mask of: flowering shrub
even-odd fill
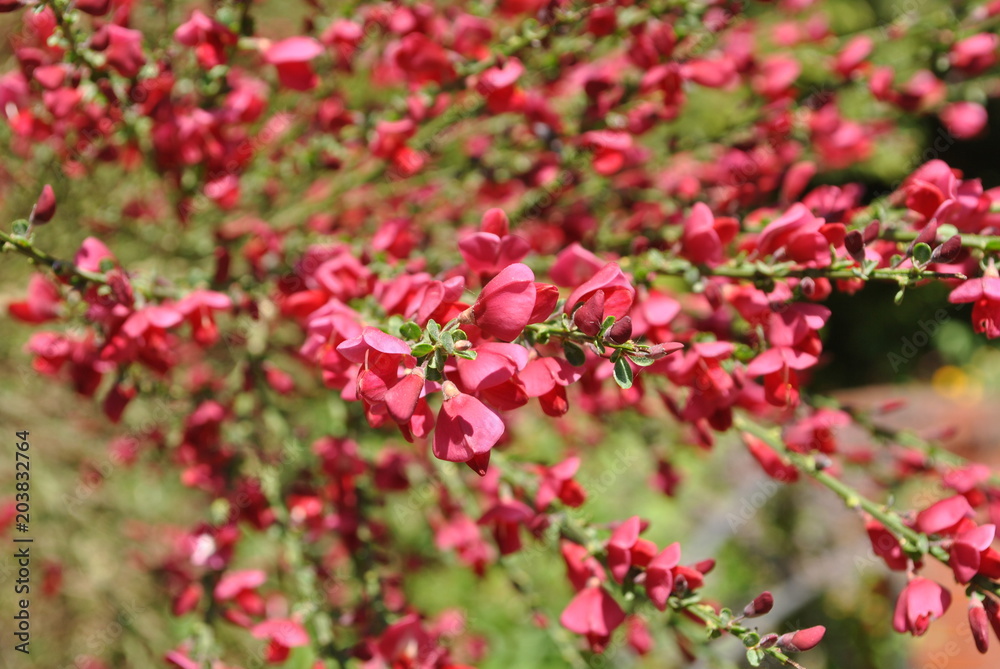
[[[158,573],[176,635],[157,659],[180,669],[263,666],[458,667],[486,663],[494,647],[481,636],[490,578],[503,573],[568,665],[581,666],[610,651],[692,659],[718,636],[737,636],[750,663],[808,664],[807,650],[823,646],[824,625],[779,628],[758,619],[782,603],[772,592],[747,591],[727,603],[705,596],[717,561],[659,533],[663,521],[629,505],[629,495],[578,477],[597,448],[631,420],[647,438],[739,452],[741,442],[768,477],[854,511],[886,569],[906,574],[887,628],[920,636],[953,604],[951,592],[924,571],[933,562],[945,564],[966,593],[971,638],[983,653],[1000,624],[999,478],[924,439],[880,427],[878,415],[810,393],[810,379],[825,363],[826,298],[887,282],[903,296],[927,283],[945,284],[953,304],[972,303],[972,327],[987,338],[1000,337],[1000,192],[946,164],[946,148],[988,132],[987,99],[996,94],[999,3],[844,27],[825,3],[568,2],[294,4],[235,1],[204,8],[108,0],[0,1],[8,25],[18,27],[0,84],[5,176],[3,250],[35,265],[9,315],[34,328],[25,348],[35,370],[99,404],[108,421],[127,431],[129,462],[164,472],[204,502],[204,514],[163,537],[141,566]],[[470,571],[484,588],[479,610],[420,610],[411,580],[443,564],[442,579]],[[558,563],[563,599],[543,602],[514,559],[528,552]],[[652,447],[655,489],[672,497],[686,474],[666,451]],[[902,178],[889,191],[873,192],[862,185],[880,159]],[[130,414],[155,401],[170,402],[161,421],[128,431]],[[912,481],[941,493],[917,506],[892,501]],[[596,492],[616,506],[607,523],[586,512]],[[945,129],[920,156],[920,127],[931,118]],[[864,448],[844,449],[841,436],[851,429],[869,434]],[[255,658],[232,649],[252,637],[265,645]]]

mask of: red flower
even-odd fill
[[[25,301],[9,303],[8,310],[11,316],[26,323],[37,324],[57,319],[59,315],[60,294],[58,290],[44,275],[35,273],[29,280],[27,297]]]
[[[949,296],[949,303],[964,303],[973,302],[972,324],[976,333],[985,333],[989,339],[1000,337],[1000,276],[995,269],[991,267],[979,278],[969,279],[953,290]]]
[[[899,633],[909,632],[916,637],[925,633],[931,621],[943,615],[951,603],[951,593],[935,582],[925,578],[918,577],[911,580],[903,590],[898,598],[893,621],[893,627]]]
[[[564,311],[568,314],[573,312],[578,304],[587,302],[597,291],[603,293],[603,313],[604,317],[611,315],[618,319],[622,318],[631,308],[635,295],[635,289],[616,262],[608,262],[588,280],[576,287],[567,299]]]
[[[798,480],[798,470],[792,465],[784,462],[777,452],[762,440],[748,433],[742,433],[742,437],[749,451],[769,476],[781,482],[794,482]]]
[[[580,466],[580,457],[572,456],[551,467],[539,467],[541,478],[535,500],[535,507],[540,511],[545,509],[553,500],[557,498],[569,507],[578,507],[586,500],[586,490],[573,478]]]
[[[607,546],[608,558],[608,565],[614,579],[620,584],[623,580],[632,565],[643,567],[648,565],[652,559],[656,549],[652,542],[639,538],[641,530],[641,522],[639,516],[633,516],[616,527],[610,538]]]
[[[146,61],[142,51],[142,35],[140,31],[130,29],[114,24],[108,24],[103,28],[107,31],[108,43],[106,51],[108,63],[124,77],[134,78]]]
[[[938,115],[949,132],[957,138],[965,140],[974,138],[981,134],[988,124],[988,114],[985,108],[979,103],[964,101],[948,104]]]
[[[685,219],[681,250],[681,255],[694,263],[715,266],[723,262],[723,247],[731,241],[739,230],[738,222],[732,218],[725,217],[716,219],[708,206],[700,202],[694,205],[689,216]]]
[[[475,397],[460,392],[453,382],[445,381],[442,387],[444,399],[437,418],[433,444],[433,454],[440,459],[453,462],[467,462],[476,456],[487,454],[504,433],[504,424],[498,415]]]
[[[317,85],[319,80],[309,63],[324,51],[323,46],[316,40],[310,37],[296,36],[278,42],[270,46],[264,55],[265,62],[276,66],[281,85],[292,90],[305,91],[312,89]]]
[[[473,306],[466,313],[466,317],[486,334],[508,342],[512,341],[520,335],[530,320],[535,308],[537,293],[532,270],[524,264],[516,263],[505,268],[485,286]]]
[[[666,547],[649,563],[645,575],[645,588],[650,599],[660,611],[664,611],[669,597],[673,591],[674,583],[674,569],[678,566],[681,555],[680,543],[674,542]]]
[[[297,621],[290,619],[270,619],[258,624],[252,628],[251,632],[256,638],[269,640],[266,659],[270,663],[280,663],[285,661],[289,655],[291,648],[309,645],[309,637],[304,627]]]
[[[460,252],[471,270],[481,274],[495,273],[512,264],[520,261],[530,252],[530,245],[524,238],[509,234],[509,223],[506,215],[501,209],[490,209],[484,214],[480,232],[475,233],[460,240],[458,244]]]
[[[199,64],[205,68],[211,68],[226,62],[226,48],[236,44],[237,39],[235,34],[222,24],[198,10],[194,10],[188,21],[180,25],[174,32],[174,38],[178,43],[191,47],[195,47],[196,56]]]
[[[990,547],[994,539],[996,528],[992,523],[976,527],[972,521],[967,521],[972,527],[958,533],[950,549],[950,558],[949,563],[953,570],[956,579],[959,583],[966,584],[979,572],[982,561],[982,553]]]
[[[915,523],[915,527],[918,531],[928,534],[949,534],[949,531],[964,519],[973,515],[973,511],[966,498],[960,494],[940,501],[918,513]]]
[[[573,598],[561,614],[560,621],[562,625],[574,633],[585,635],[593,652],[602,652],[609,640],[611,633],[625,620],[625,614],[611,595],[601,587],[596,579],[592,579],[590,583]]]

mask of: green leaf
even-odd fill
[[[412,355],[418,358],[425,356],[429,354],[433,351],[435,347],[431,344],[427,342],[420,342],[411,348]]]
[[[12,231],[13,235],[20,236],[24,237],[27,233],[29,228],[29,221],[22,219],[18,219],[13,222],[12,227]]]
[[[600,328],[598,335],[598,339],[603,339],[608,330],[611,328],[615,321],[615,317],[612,315],[608,315],[604,320]]]
[[[760,641],[760,637],[758,633],[751,631],[746,633],[742,640],[745,647],[751,648],[757,645]]]
[[[456,351],[455,356],[461,358],[471,360],[475,360],[477,356],[477,352],[473,350],[467,350],[465,351]]]
[[[894,301],[895,305],[899,306],[902,302],[905,294],[905,288],[900,288],[900,290],[896,293],[894,297]]]
[[[652,365],[656,361],[651,358],[639,355],[629,354],[628,357],[632,362],[638,366],[642,367],[646,367]]]
[[[746,651],[747,662],[753,667],[759,667],[765,656],[764,651],[759,649],[751,649]]]
[[[429,335],[432,341],[436,342],[441,334],[440,326],[432,319],[428,321],[426,328]]]
[[[912,253],[914,260],[921,264],[925,264],[931,260],[932,250],[928,244],[921,242],[914,246]]]
[[[445,331],[440,334],[440,343],[447,354],[454,355],[455,351],[455,346],[453,337],[451,332]]]
[[[418,340],[422,335],[422,330],[414,321],[407,321],[400,326],[400,334],[404,339],[413,340]]]
[[[632,386],[633,380],[633,372],[628,362],[627,358],[623,356],[618,359],[614,364],[614,377],[617,384],[623,389],[628,389]]]
[[[460,329],[452,330],[452,336],[455,342],[462,340],[468,340],[468,336],[464,331]]]
[[[567,341],[563,341],[563,347],[564,353],[568,362],[572,365],[578,367],[583,366],[586,361],[586,356],[584,350],[573,342]]]

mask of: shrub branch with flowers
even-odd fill
[[[613,523],[593,521],[578,471],[590,456],[585,430],[613,439],[615,421],[628,414],[654,434],[679,426],[682,442],[708,449],[746,449],[769,477],[855,511],[881,561],[907,578],[887,626],[919,636],[952,604],[950,591],[921,572],[931,562],[946,564],[967,594],[971,635],[982,653],[1000,627],[1000,552],[995,546],[1000,478],[914,434],[889,431],[874,413],[809,393],[810,378],[824,363],[825,298],[887,281],[903,296],[931,282],[948,285],[951,303],[972,305],[972,326],[988,338],[1000,337],[1000,192],[947,165],[946,148],[987,132],[987,104],[1000,94],[998,3],[948,5],[949,10],[841,26],[830,3],[794,0],[779,3],[538,1],[375,3],[145,3],[114,0],[0,0],[12,47],[0,78],[3,251],[25,257],[35,270],[9,316],[36,327],[25,347],[35,371],[98,403],[110,422],[127,426],[130,406],[167,396],[174,407],[165,422],[130,436],[147,456],[209,505],[203,518],[189,519],[160,565],[170,616],[189,622],[159,659],[180,669],[262,666],[459,667],[489,657],[472,617],[427,615],[408,599],[407,580],[425,564],[461,565],[479,578],[501,571],[568,665],[581,667],[625,633],[634,653],[695,658],[718,636],[738,637],[752,667],[767,659],[798,668],[824,637],[823,625],[776,631],[757,620],[777,604],[771,592],[749,592],[729,609],[702,594],[716,561],[683,562],[684,537],[661,546],[641,535],[658,522],[622,504]],[[573,593],[563,601],[543,601],[509,557],[527,550],[559,562]],[[432,501],[410,520],[434,536],[418,557],[386,516],[418,482]],[[948,491],[921,507],[899,506],[892,493],[914,480]],[[226,653],[234,629],[268,644],[258,663]],[[556,425],[564,439],[555,453],[534,451],[531,431],[542,417]],[[879,161],[900,182],[882,194],[861,186]],[[279,550],[273,563],[255,562],[244,547],[257,534]],[[838,435],[850,428],[869,434],[868,455],[844,451]],[[936,118],[945,130],[930,155],[919,156],[922,128]],[[682,472],[661,457],[657,486],[671,495]],[[301,405],[333,402],[329,417],[309,422]],[[905,473],[881,477],[876,459]],[[145,249],[120,262],[117,247]]]

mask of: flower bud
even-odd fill
[[[617,344],[622,344],[631,339],[632,331],[632,322],[630,317],[626,315],[614,323],[608,331],[605,338],[610,342]]]
[[[39,225],[49,222],[54,216],[56,209],[56,199],[52,187],[46,184],[43,188],[41,193],[31,213],[30,220],[32,224]]]
[[[777,641],[777,645],[784,650],[791,652],[801,652],[809,650],[817,645],[822,639],[825,633],[825,626],[815,626],[813,627],[785,634],[779,637]]]
[[[743,611],[744,617],[751,618],[766,614],[772,609],[774,602],[772,594],[767,590],[756,597],[753,601],[746,605]]]
[[[962,243],[961,236],[957,234],[951,237],[939,246],[935,248],[931,256],[931,262],[946,263],[952,262],[958,255],[962,247]]]
[[[865,259],[865,242],[861,232],[857,230],[852,230],[845,235],[844,242],[845,248],[852,258],[859,263],[863,263]]]
[[[863,240],[865,244],[871,243],[878,238],[881,231],[881,226],[879,221],[872,221],[865,229],[863,236]]]
[[[766,649],[774,646],[777,642],[779,638],[777,634],[773,633],[769,633],[763,636],[762,636],[757,646],[762,649]]]
[[[973,596],[970,602],[968,610],[969,625],[978,651],[983,654],[987,653],[989,644],[989,629],[990,625],[986,611],[981,600]]]

